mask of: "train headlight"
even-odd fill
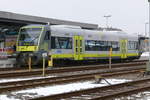
[[[29,56],[32,57],[33,57],[33,53],[30,53]]]

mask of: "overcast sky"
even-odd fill
[[[109,24],[110,26],[120,28],[129,33],[140,33],[144,34],[144,25],[148,20],[148,4],[147,0],[0,0],[0,10],[3,11],[7,11],[17,13],[32,15],[36,16],[40,16],[59,19],[75,21],[82,22],[97,24],[101,27],[104,27],[106,22],[105,18],[102,16],[107,15],[112,15],[112,16],[109,20]]]

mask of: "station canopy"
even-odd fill
[[[43,17],[34,16],[19,14],[8,12],[0,11],[0,48],[13,48],[13,45],[17,44],[16,43],[17,37],[20,27],[31,24],[44,24],[42,25],[49,23],[52,25],[65,25],[80,26],[81,28],[90,29],[97,29],[98,27],[98,25],[94,24],[85,23],[77,22],[62,20],[55,19],[51,18],[47,18]]]
[[[80,26],[81,28],[92,29],[97,29],[98,27],[98,25],[96,24],[83,23],[79,22],[69,21],[56,19],[43,17],[32,16],[28,15],[19,14],[8,12],[6,12],[0,11],[0,23],[4,23],[5,25],[9,24],[7,25],[13,24],[10,26],[14,25],[15,26],[19,25],[20,26],[27,24],[47,24],[48,22],[53,25],[69,25]]]

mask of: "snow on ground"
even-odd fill
[[[0,94],[0,100],[21,100],[17,98],[14,97],[17,96],[18,94],[20,95],[32,97],[43,96],[49,95],[62,93],[64,92],[75,91],[77,90],[90,88],[97,87],[107,86],[109,84],[103,81],[101,84],[95,84],[95,83],[91,81],[86,81],[88,82],[83,82],[73,83],[62,85],[50,86],[42,87],[38,87],[34,89],[31,89],[23,90],[16,92],[11,92],[11,95],[7,96],[9,95],[4,94]],[[27,77],[25,78],[8,79],[2,79],[1,78],[0,83],[4,82],[19,81],[24,80],[37,79],[46,78],[44,77]],[[121,83],[128,81],[129,81],[131,80],[117,79],[107,79],[108,82],[112,84],[116,84]],[[140,59],[142,60],[146,60],[149,59],[149,52],[145,52],[143,53],[142,54]],[[56,77],[54,76],[46,76],[49,77]]]
[[[62,93],[67,92],[74,91],[82,89],[92,88],[97,87],[107,86],[109,84],[105,81],[101,81],[103,82],[101,84],[97,84],[92,81],[89,81],[85,82],[80,82],[67,84],[61,85],[50,86],[40,87],[33,89],[22,90],[17,92],[13,92],[11,93],[11,97],[12,97],[19,95],[23,95],[20,97],[24,97],[22,96],[27,95],[31,97],[44,96],[49,95]],[[112,84],[116,84],[125,82],[130,81],[132,80],[118,79],[107,79],[108,82]],[[14,98],[12,99],[11,98],[9,99],[9,97],[7,98],[5,99],[5,97],[7,97],[7,96],[3,94],[4,95],[0,95],[0,98],[2,98],[2,100],[8,100],[14,100]],[[31,94],[33,95],[28,95]]]
[[[142,60],[148,60],[149,58],[149,52],[143,52],[140,58]]]
[[[148,91],[144,91],[146,92],[140,92],[136,94],[134,94],[127,96],[119,97],[113,100],[150,100],[150,92]]]
[[[141,56],[149,56],[149,52],[143,52]]]
[[[35,76],[36,77],[29,77],[19,78],[11,79],[13,78],[9,79],[0,79],[0,83],[7,82],[9,82],[16,81],[14,82],[18,81],[29,80],[36,79],[40,79],[45,78],[56,77],[54,76],[39,77]],[[1,99],[0,98],[0,100],[1,100]]]
[[[7,95],[0,95],[0,100],[20,100],[15,98],[11,97],[13,98],[8,98]]]

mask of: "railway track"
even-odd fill
[[[32,100],[50,100],[48,99],[55,100],[73,100],[71,99],[76,100],[111,100],[118,97],[128,95],[134,94],[140,92],[147,90],[150,90],[150,78],[146,78],[142,79],[126,82],[118,84],[106,86],[101,87],[97,87],[93,88],[80,90],[71,92],[58,94],[46,96],[29,99]]]
[[[99,72],[87,73],[77,74],[71,75],[67,75],[55,77],[47,78],[35,79],[19,81],[14,81],[10,82],[0,83],[0,93],[3,93],[9,91],[14,91],[23,89],[36,87],[41,86],[51,85],[56,84],[54,85],[59,84],[70,83],[79,81],[83,81],[92,80],[94,79],[94,75],[100,75],[104,77],[111,77],[117,75],[131,74],[135,73],[139,73],[140,71],[145,69],[146,68],[140,66],[135,68],[128,67],[119,69],[118,68],[111,70],[108,69],[104,71]]]
[[[9,68],[5,67],[7,68],[0,68],[0,72],[7,71],[17,71],[28,70],[28,67],[17,67]],[[131,62],[126,61],[125,63],[139,62],[146,62],[148,60],[135,60]],[[88,65],[86,66],[93,64],[94,63],[90,63],[83,65],[85,66]],[[73,67],[80,67],[81,65],[82,64],[78,65],[78,64],[75,66]],[[32,69],[41,69],[39,68],[35,67]],[[96,63],[97,65],[99,64],[97,63]],[[66,67],[68,67],[67,65]],[[92,65],[92,66],[93,66],[94,65]],[[65,66],[64,65],[64,67],[65,67]],[[57,67],[56,66],[56,68],[57,68]]]
[[[62,73],[66,72],[70,72],[83,71],[95,70],[108,69],[108,64],[104,64],[106,65],[93,65],[76,67],[72,67],[58,68],[50,69],[46,69],[46,74]],[[11,72],[1,72],[0,74],[0,78],[9,78],[28,76],[34,76],[41,75],[42,74],[42,70],[40,69],[35,69],[31,71],[26,70],[22,71],[22,70]],[[144,65],[147,63],[145,62],[140,62],[142,61],[138,62],[126,63],[112,64],[112,69],[115,68],[127,67],[132,66],[132,67],[135,66]]]
[[[9,68],[5,67],[7,68],[0,68],[0,72],[7,71],[15,71],[22,70],[26,70],[28,68],[19,68],[21,67],[17,68],[19,67]]]

